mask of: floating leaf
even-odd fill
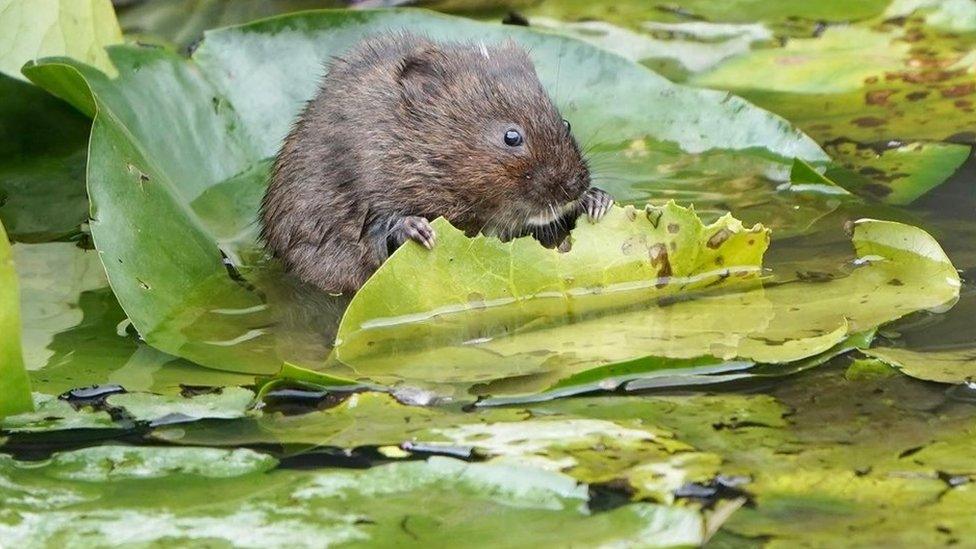
[[[881,360],[885,363],[897,368],[902,372],[913,377],[930,381],[960,384],[976,381],[976,349],[970,348],[954,350],[934,351],[920,351],[891,347],[879,347],[861,350],[866,354]]]
[[[32,406],[29,381],[24,367],[21,343],[20,301],[17,278],[13,263],[11,248],[2,224],[0,224],[0,417],[31,410]]]
[[[880,148],[849,142],[841,142],[828,147],[833,157],[848,170],[829,169],[826,175],[849,191],[893,205],[908,205],[949,179],[970,155],[971,147],[963,145],[933,142],[918,142],[907,144],[895,144],[891,147]]]
[[[109,72],[113,69],[104,50],[105,46],[122,42],[122,35],[110,0],[47,0],[40,2],[29,0],[1,0],[0,11],[4,16],[0,20],[0,73],[19,78],[21,66],[27,61],[54,55],[69,56]]]

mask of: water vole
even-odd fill
[[[431,249],[436,237],[428,222],[441,215],[471,235],[479,231],[506,239],[531,234],[550,247],[557,245],[577,217],[585,213],[594,221],[602,217],[613,202],[606,192],[590,186],[589,169],[570,130],[539,81],[528,54],[512,42],[497,46],[437,42],[409,34],[390,34],[366,40],[344,56],[333,60],[316,96],[307,105],[280,150],[262,206],[263,237],[271,252],[299,277],[327,291],[355,291],[397,247],[410,238]]]

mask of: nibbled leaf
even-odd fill
[[[509,313],[507,303],[470,310],[459,305],[450,291],[443,297],[449,306],[427,309],[437,314],[419,314],[422,308],[391,314],[384,304],[374,320],[360,322],[366,329],[353,340],[347,336],[337,350],[337,357],[363,378],[391,385],[401,382],[450,386],[484,395],[519,395],[554,390],[595,368],[601,368],[610,388],[617,386],[615,364],[651,356],[686,360],[667,367],[666,361],[633,377],[680,376],[685,366],[689,384],[702,382],[696,375],[744,368],[738,361],[782,364],[831,354],[833,348],[851,349],[843,343],[851,335],[866,332],[917,310],[946,308],[958,300],[960,281],[956,271],[935,240],[921,229],[893,222],[862,220],[854,225],[853,243],[858,257],[848,275],[826,282],[797,281],[765,288],[709,295],[662,305],[646,304],[608,314],[579,315],[563,323],[547,320],[542,308],[537,319],[520,321],[517,329],[499,330],[498,319]],[[446,237],[434,254],[414,255],[409,248],[393,258],[376,277],[397,271],[397,263],[440,261],[450,265],[457,263],[430,257],[452,249]],[[691,361],[705,353],[728,363]],[[357,311],[355,302],[349,312],[368,319],[369,311]],[[534,310],[521,304],[516,310],[523,315]],[[425,277],[434,276],[437,270],[426,266]],[[355,352],[346,354],[345,345],[356,344]],[[426,300],[436,299],[437,293],[428,292]],[[365,350],[383,349],[374,355]]]
[[[748,229],[729,215],[706,227],[692,211],[670,202],[665,207],[613,208],[599,224],[582,223],[572,234],[572,249],[565,253],[543,248],[529,237],[503,243],[492,237],[469,238],[442,219],[433,224],[439,235],[439,247],[432,253],[415,244],[402,247],[377,271],[354,297],[341,322],[337,338],[336,357],[349,365],[362,355],[387,355],[411,346],[398,326],[408,323],[417,325],[410,335],[426,342],[475,340],[513,331],[530,324],[543,325],[567,318],[583,318],[615,309],[645,303],[675,295],[726,288],[757,281],[770,233],[760,225]],[[415,283],[423,275],[428,284]],[[388,337],[384,332],[387,327],[394,328]],[[458,318],[453,325],[446,318]]]
[[[863,353],[881,360],[885,363],[897,368],[903,373],[924,380],[956,384],[976,382],[976,348],[935,351],[920,351],[891,347],[876,347],[878,348],[862,349]]]
[[[20,73],[21,66],[27,61],[54,55],[61,55],[74,58],[109,72],[113,70],[103,47],[122,42],[122,35],[110,0],[0,0],[0,73],[23,79]]]
[[[276,271],[267,269],[256,249],[254,220],[270,163],[300,106],[314,93],[321,65],[367,35],[404,27],[441,39],[515,39],[531,50],[542,78],[584,142],[594,135],[612,145],[646,139],[668,144],[671,161],[693,158],[690,154],[707,151],[741,156],[784,169],[794,156],[821,163],[827,158],[813,142],[779,118],[722,93],[677,86],[637,65],[577,41],[526,29],[479,23],[408,10],[400,11],[302,13],[211,33],[189,61],[159,48],[113,47],[109,54],[120,75],[112,80],[90,67],[65,59],[43,61],[25,70],[34,82],[86,111],[98,110],[93,126],[88,169],[92,214],[91,231],[114,291],[134,326],[148,343],[164,351],[215,368],[248,373],[274,373],[285,360],[304,366],[320,364],[327,350],[329,330],[343,302],[292,291]],[[318,309],[302,318],[293,303],[313,304]],[[316,324],[295,336],[310,318]],[[574,71],[560,71],[563,65],[574,65]],[[571,97],[557,91],[572,88]]]
[[[20,301],[17,277],[14,267],[11,249],[4,227],[0,223],[0,418],[9,415],[31,410],[33,406],[31,399],[29,379],[24,368],[21,341]]]

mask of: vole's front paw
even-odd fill
[[[397,247],[401,245],[409,239],[415,241],[429,249],[432,249],[436,242],[436,235],[428,220],[422,217],[414,216],[408,216],[399,219],[393,228],[391,235]]]
[[[582,209],[587,215],[588,219],[592,222],[598,221],[604,217],[614,202],[613,197],[608,193],[596,187],[591,187],[585,191],[579,200]]]

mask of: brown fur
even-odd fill
[[[576,143],[536,75],[527,53],[516,45],[442,44],[408,34],[390,34],[364,41],[345,56],[333,61],[316,96],[309,102],[280,151],[262,206],[263,237],[272,253],[301,278],[331,292],[358,289],[404,238],[392,234],[407,215],[432,220],[441,215],[470,234],[480,231],[505,238],[534,233],[549,245],[556,244],[547,228],[529,227],[528,219],[550,211],[564,213],[572,210],[571,223],[586,207],[572,208],[590,186],[589,171]],[[520,128],[526,144],[516,150],[503,142],[506,130]]]

